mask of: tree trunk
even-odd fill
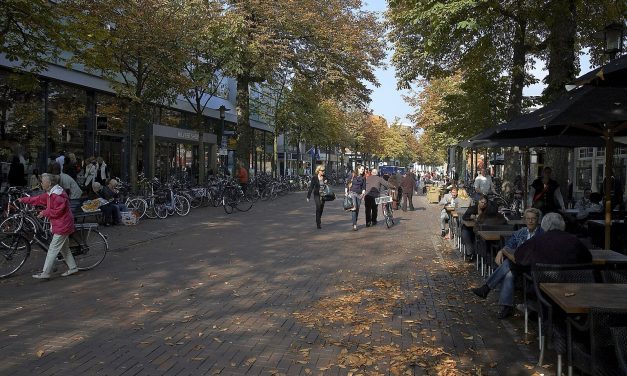
[[[250,169],[250,145],[252,141],[252,129],[250,126],[250,102],[249,89],[250,79],[245,75],[237,75],[237,97],[236,101],[237,119],[237,136],[236,163],[240,162],[244,165],[246,169]]]
[[[549,29],[548,46],[549,51],[548,74],[545,80],[547,86],[543,93],[544,100],[548,102],[556,99],[566,91],[564,86],[575,78],[575,69],[576,53],[575,48],[576,26],[576,9],[575,0],[556,0],[551,2],[549,18],[547,24]],[[559,183],[562,195],[566,199],[567,191],[567,180],[569,176],[568,150],[561,148],[548,148],[545,157],[545,165],[553,168],[553,178]]]
[[[545,157],[544,166],[552,167],[552,178],[559,183],[561,193],[565,203],[567,198],[568,188],[567,180],[570,176],[568,171],[569,161],[568,157],[569,151],[567,148],[548,148]]]
[[[549,51],[548,66],[548,76],[544,79],[547,86],[543,92],[543,99],[547,102],[555,99],[565,92],[565,84],[572,82],[576,75],[575,66],[576,59],[575,42],[577,24],[575,0],[555,0],[550,3],[550,13],[547,21],[547,25],[549,29],[548,46]]]
[[[526,50],[525,43],[527,25],[525,20],[521,20],[516,26],[513,47],[513,59],[512,63],[510,89],[508,101],[507,120],[510,120],[516,116],[520,115],[522,106],[523,92],[525,77]]]
[[[526,20],[518,20],[516,27],[513,48],[513,59],[512,64],[510,90],[508,99],[507,120],[510,120],[520,115],[522,106],[523,92],[525,77],[526,50],[525,43],[527,23]],[[504,165],[502,181],[502,194],[509,198],[513,191],[513,182],[521,173],[520,154],[511,149],[504,149]]]

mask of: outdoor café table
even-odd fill
[[[477,235],[481,237],[486,241],[500,241],[502,236],[509,236],[515,231],[507,230],[481,230],[477,232]]]
[[[591,307],[596,307],[612,309],[627,309],[627,284],[614,284],[594,283],[590,284],[568,283],[540,283],[540,289],[549,297],[567,314],[585,314],[589,313]],[[572,376],[571,350],[569,346],[568,351],[568,375]],[[570,321],[566,322],[570,325]]]
[[[592,255],[592,263],[595,265],[618,264],[627,264],[627,256],[617,252],[610,250],[589,250]]]
[[[618,220],[614,219],[611,223],[611,236],[609,249],[615,250],[619,252],[624,252],[627,241],[627,227],[624,220]],[[588,229],[588,234],[593,244],[599,247],[605,247],[605,222],[601,219],[591,219],[586,221]]]
[[[456,209],[455,206],[445,206],[444,208],[448,215],[449,219],[449,235],[452,235],[453,233],[451,224],[453,224],[454,223],[453,218],[457,218],[458,217],[455,210]]]
[[[569,314],[587,314],[591,307],[597,307],[615,309],[627,309],[627,284],[583,283],[540,283],[540,289],[549,297],[565,312]]]
[[[526,224],[523,218],[514,218],[512,219],[506,218],[508,226],[509,225],[513,225],[517,227],[524,226],[526,226]]]
[[[492,264],[492,260],[494,257],[494,250],[500,246],[500,242],[502,237],[511,235],[515,231],[507,230],[481,230],[476,233],[479,238],[483,239],[485,247],[485,254],[490,266]],[[484,263],[482,263],[482,268],[481,274],[484,275]],[[477,242],[478,245],[482,242]]]
[[[592,264],[595,265],[618,264],[627,264],[627,256],[611,250],[590,250],[592,257]],[[513,253],[506,249],[503,250],[503,255],[509,259],[513,262],[515,262]]]
[[[462,224],[467,227],[472,229],[475,225],[475,221],[473,220],[462,220]]]

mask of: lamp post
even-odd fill
[[[601,32],[595,33],[595,37],[599,39],[603,39],[605,44],[605,48],[604,52],[608,55],[610,60],[612,60],[622,53],[623,47],[623,43],[625,27],[622,23],[613,23],[606,26]]]
[[[224,136],[225,130],[225,121],[226,111],[231,111],[223,105],[221,105],[217,110],[219,111],[219,115],[221,124],[220,123],[221,128],[220,135],[220,158],[222,159],[222,152],[227,149],[227,142],[225,135]],[[223,172],[226,174],[227,167],[225,162],[226,161],[222,160],[223,167]],[[228,159],[228,155],[227,153],[227,157]]]

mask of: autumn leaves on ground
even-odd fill
[[[306,312],[298,312],[293,314],[300,320],[321,331],[328,344],[342,348],[336,366],[349,369],[351,374],[386,375],[388,370],[394,375],[414,375],[413,368],[419,367],[438,375],[470,375],[470,373],[456,371],[456,363],[442,348],[434,345],[435,337],[431,335],[431,330],[420,329],[420,320],[396,317],[395,313],[411,298],[400,286],[400,281],[380,279],[360,286],[349,284],[338,287],[338,295],[322,299]],[[378,337],[386,333],[398,339],[398,343],[379,344]],[[409,347],[401,346],[407,334],[417,342]],[[308,351],[302,351],[303,358],[308,356]]]

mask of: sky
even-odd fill
[[[372,90],[370,107],[373,111],[373,113],[384,117],[390,124],[398,117],[403,124],[411,124],[407,116],[415,111],[403,100],[403,95],[409,95],[411,91],[405,90],[397,90],[395,72],[394,68],[389,61],[393,52],[391,49],[388,53],[388,57],[385,68],[379,68],[374,71],[381,87],[376,87],[369,84],[368,87]],[[387,6],[387,0],[364,0],[364,9],[380,13],[382,18]],[[539,95],[543,89],[544,85],[540,83],[531,86],[524,89],[524,95]],[[538,78],[541,79],[545,77],[547,73],[542,62],[538,62],[535,69],[531,72]],[[587,55],[584,55],[581,59],[581,71],[584,73],[591,69]]]

